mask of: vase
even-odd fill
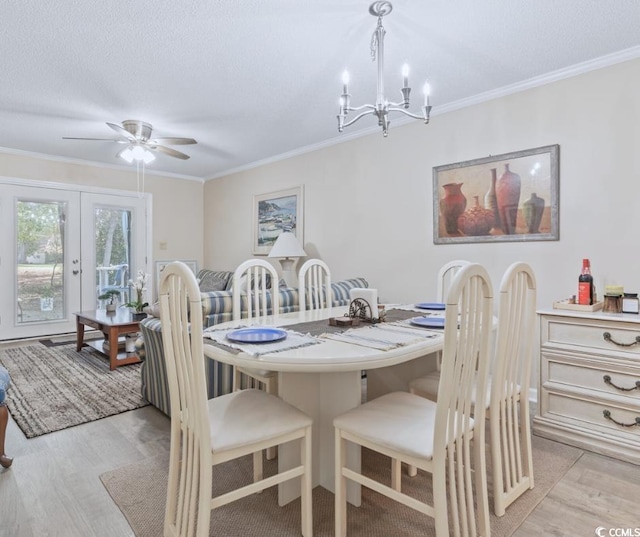
[[[445,229],[448,235],[455,235],[459,233],[458,226],[458,218],[465,210],[467,202],[466,198],[461,190],[463,183],[448,183],[443,186],[445,193],[444,197],[440,201],[440,209],[445,222]]]
[[[458,226],[461,232],[468,236],[474,236],[487,235],[493,226],[494,222],[494,212],[481,206],[480,207],[479,196],[473,196],[474,200],[474,205],[463,213],[458,219]]]
[[[521,182],[520,176],[509,169],[509,164],[506,163],[504,172],[496,182],[496,199],[502,228],[505,233],[510,234],[516,233],[516,223],[520,198]]]
[[[486,209],[492,211],[494,215],[494,222],[492,227],[495,229],[501,229],[501,223],[498,208],[496,195],[496,191],[497,169],[492,167],[491,172],[491,181],[489,189],[485,195],[484,200],[484,205]]]
[[[538,197],[536,193],[532,193],[530,198],[523,203],[523,216],[529,233],[539,233],[539,229],[545,206],[545,202],[543,198]]]
[[[132,320],[134,320],[138,321],[146,318],[147,316],[147,314],[143,312],[132,312]]]

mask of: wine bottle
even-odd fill
[[[583,305],[592,305],[594,302],[594,285],[590,267],[590,263],[589,259],[583,259],[583,264],[582,271],[578,280],[578,304]]]

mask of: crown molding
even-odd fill
[[[440,115],[545,85],[624,62],[640,58],[640,46],[630,48],[554,71],[516,83],[439,106],[434,106],[431,112],[431,117]],[[359,130],[320,142],[234,168],[220,172],[206,179],[205,182],[245,171],[343,143],[379,132],[379,126],[374,126],[363,130]],[[399,126],[418,121],[407,117],[394,119],[394,125]]]
[[[16,149],[8,148],[0,146],[0,153],[8,154],[51,161],[84,166],[90,166],[96,168],[124,171],[132,173],[136,173],[136,169],[130,166],[110,164],[99,162],[52,155]],[[167,172],[158,171],[145,167],[145,175],[159,176],[186,180],[195,181],[200,183],[204,183],[204,178]]]

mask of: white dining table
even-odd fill
[[[433,330],[428,338],[388,350],[370,348],[350,342],[321,338],[318,344],[256,356],[214,344],[205,337],[204,352],[206,357],[236,366],[274,371],[278,371],[278,396],[313,418],[312,474],[314,487],[319,485],[334,492],[334,435],[333,418],[360,405],[362,398],[362,371],[367,370],[367,382],[376,385],[376,395],[407,385],[410,379],[436,368],[433,355],[442,349],[444,339],[443,330]],[[232,321],[215,325],[215,330],[243,326],[259,326],[280,327],[307,322],[327,320],[331,317],[344,316],[347,307],[275,315],[252,320]],[[294,445],[279,446],[278,461],[280,471],[290,468],[299,461],[299,449]],[[299,489],[294,482],[279,484],[279,504],[284,505],[299,496]],[[349,483],[347,495],[349,503],[360,506],[360,487],[353,483]],[[353,446],[348,453],[348,465],[355,469],[360,469],[360,451]]]

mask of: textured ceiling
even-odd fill
[[[0,8],[1,61],[0,104],[0,148],[115,165],[124,165],[115,155],[122,146],[105,141],[61,140],[65,137],[116,138],[105,123],[137,118],[154,125],[154,136],[194,137],[199,145],[175,147],[191,156],[187,162],[159,154],[148,170],[206,179],[288,153],[342,139],[375,127],[374,118],[365,118],[339,135],[335,122],[343,68],[350,68],[353,106],[375,101],[375,66],[369,58],[369,44],[376,21],[368,12],[369,1],[339,0],[197,0],[186,2],[171,0],[56,0],[5,0]],[[627,58],[640,56],[640,1],[632,0],[395,0],[393,12],[384,19],[386,87],[390,100],[399,99],[400,66],[406,59],[412,67],[413,111],[418,111],[421,83],[429,78],[435,115],[465,99],[603,57]]]

